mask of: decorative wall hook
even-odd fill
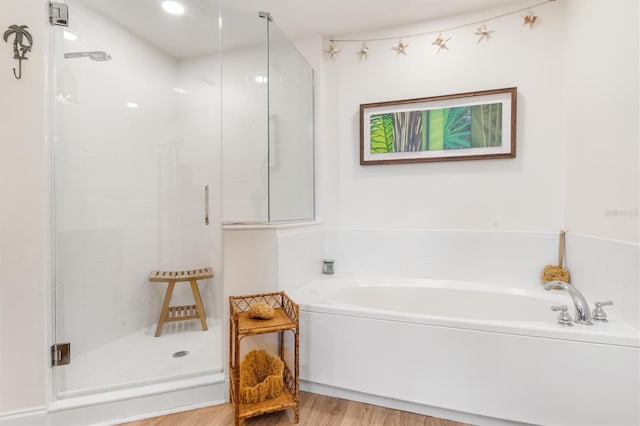
[[[14,59],[19,60],[18,73],[14,67],[13,72],[16,79],[20,79],[22,75],[22,71],[21,66],[22,60],[28,60],[26,54],[31,51],[33,44],[33,37],[27,30],[28,26],[24,25],[11,25],[8,30],[4,32],[3,38],[5,42],[8,42],[9,37],[13,35],[14,36],[13,45]]]

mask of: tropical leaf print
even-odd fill
[[[393,152],[394,129],[393,118],[393,113],[387,113],[385,114],[376,114],[371,116],[370,121],[370,135],[371,143],[370,147],[371,153],[384,153]]]
[[[394,152],[409,152],[420,151],[422,144],[422,138],[421,134],[422,128],[422,113],[419,111],[412,111],[408,112],[402,112],[394,113]]]
[[[444,150],[444,109],[435,109],[429,111],[429,124],[428,147],[429,151]]]
[[[435,151],[502,146],[502,103],[491,104],[443,108],[437,109],[376,114],[370,116],[370,150],[372,154],[400,152]]]
[[[469,107],[453,107],[444,110],[444,150],[470,148],[471,146],[471,120]]]
[[[471,111],[471,147],[494,147],[502,145],[502,103],[479,105],[470,107]]]
[[[429,111],[425,110],[420,112],[422,116],[421,118],[422,128],[421,135],[422,139],[421,148],[422,151],[429,151],[429,142],[428,138],[429,132]]]

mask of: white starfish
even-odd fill
[[[361,60],[365,60],[368,58],[369,48],[367,47],[366,43],[367,42],[363,43],[361,50],[357,53],[361,55]]]
[[[406,49],[409,45],[403,42],[401,38],[397,46],[392,47],[392,50],[396,51],[396,56],[400,55],[401,54],[406,55]]]
[[[477,42],[478,43],[480,43],[484,38],[488,41],[492,32],[495,32],[492,30],[488,30],[484,24],[477,28],[475,32],[475,34],[480,36]]]
[[[444,49],[445,50],[449,50],[448,46],[445,44],[452,38],[450,37],[446,38],[448,39],[444,39],[443,35],[440,33],[437,38],[433,41],[432,45],[434,45],[438,47],[437,53]]]
[[[332,39],[328,50],[325,50],[329,57],[333,59],[333,58],[341,51],[336,48],[335,43]]]

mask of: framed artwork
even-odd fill
[[[516,157],[516,116],[517,88],[507,88],[414,99],[364,104],[360,104],[360,165],[400,163],[510,158]]]

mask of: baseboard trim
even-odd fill
[[[305,391],[323,395],[355,401],[413,413],[470,424],[482,426],[504,426],[525,425],[524,423],[520,423],[507,420],[499,419],[468,413],[406,401],[375,395],[365,393],[318,383],[300,380],[300,389]]]
[[[0,426],[21,426],[42,425],[46,424],[47,414],[46,406],[41,406],[28,409],[12,411],[10,412],[0,413]]]

